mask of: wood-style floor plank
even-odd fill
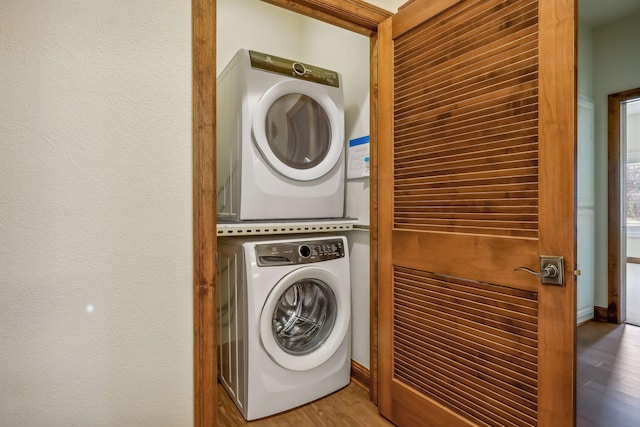
[[[620,325],[591,321],[579,327],[577,346],[578,353],[577,364],[577,427],[589,427],[640,426],[640,327],[629,325]]]
[[[577,392],[577,427],[623,427],[640,426],[640,327],[629,325],[618,325],[592,321],[578,327]],[[324,398],[290,411],[251,422],[245,421],[222,387],[218,385],[218,403],[217,414],[219,427],[251,426],[256,427],[323,427],[327,426],[340,427],[388,427],[393,425],[378,414],[378,410],[369,400],[367,392],[354,382],[345,388]]]
[[[255,427],[323,427],[327,426],[338,427],[388,427],[393,426],[378,414],[378,410],[369,399],[367,391],[352,382],[347,387],[321,399],[295,409],[269,417],[249,422],[245,421],[236,407],[220,384],[218,384],[218,397],[217,420],[219,426],[224,427],[248,426]]]

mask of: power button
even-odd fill
[[[302,76],[305,75],[306,69],[303,64],[297,63],[293,63],[292,67],[294,72],[298,75]]]

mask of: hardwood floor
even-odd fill
[[[577,388],[577,427],[623,427],[640,426],[640,327],[629,325],[618,325],[592,321],[578,327]]]
[[[592,321],[578,327],[577,390],[577,427],[625,427],[640,426],[640,327],[629,325],[618,325]],[[251,422],[245,421],[222,387],[218,383],[218,406],[217,411],[218,425],[222,427],[250,426],[255,427],[322,427],[327,426],[340,427],[345,426],[388,427],[393,425],[377,414],[377,408],[369,401],[367,392],[360,386],[353,382],[345,388],[324,398],[290,411]]]
[[[388,427],[392,425],[378,414],[378,410],[369,399],[367,391],[352,381],[347,387],[328,396],[293,410],[280,414],[250,422],[246,422],[222,386],[218,383],[218,403],[217,414],[218,425],[222,427],[249,426],[254,427],[322,427],[326,426],[341,427]]]

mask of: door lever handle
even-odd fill
[[[527,267],[520,267],[514,268],[514,271],[523,271],[541,278],[541,284],[551,284],[561,286],[565,286],[564,275],[564,262],[563,257],[549,256],[540,256],[540,265],[541,269],[539,273]]]
[[[516,271],[524,271],[530,274],[543,278],[553,278],[558,276],[559,271],[557,266],[551,264],[547,264],[539,273],[535,271],[526,267],[518,267],[513,270]]]

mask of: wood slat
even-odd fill
[[[417,109],[410,114],[406,114],[405,120],[395,117],[394,120],[398,126],[410,124],[417,122],[417,124],[430,124],[447,123],[447,119],[451,122],[473,118],[480,113],[484,114],[511,108],[517,108],[521,107],[527,103],[537,103],[537,87],[533,86],[518,91],[510,88],[494,91],[491,96],[487,95],[481,99],[475,98],[467,98],[456,100],[456,102],[444,103],[437,107],[432,106],[428,109]]]
[[[438,290],[420,289],[410,289],[411,285],[406,283],[403,289],[396,289],[397,293],[402,295],[404,300],[418,304],[421,302],[427,302],[426,307],[430,305],[439,311],[445,311],[453,317],[464,319],[471,323],[476,323],[482,325],[488,330],[495,329],[500,329],[504,327],[504,331],[511,335],[521,336],[535,340],[537,336],[536,331],[536,324],[511,318],[505,315],[469,308],[465,299],[455,299],[444,297],[438,294]],[[503,335],[500,331],[496,331],[496,335]],[[538,319],[533,319],[535,323]]]
[[[424,374],[429,375],[430,382],[424,382],[419,379],[415,380],[415,384],[421,385],[422,390],[429,392],[433,396],[437,396],[445,403],[449,403],[453,406],[454,405],[459,412],[466,412],[467,417],[474,419],[482,425],[490,425],[492,424],[502,426],[525,426],[529,424],[516,423],[519,418],[506,418],[502,412],[485,399],[484,404],[479,404],[473,397],[467,393],[456,384],[456,388],[451,386],[452,379],[432,372],[427,368],[411,372],[404,368],[400,365],[396,371],[396,377],[402,379],[403,375],[416,375],[418,372]],[[452,392],[457,394],[454,396],[451,394]]]
[[[534,396],[536,384],[534,376],[536,372],[516,364],[508,365],[502,362],[491,365],[481,361],[474,365],[469,357],[465,361],[470,364],[469,370],[477,369],[476,373],[481,372],[494,382],[498,384],[507,383],[513,386],[513,392],[520,390],[528,390],[530,398]],[[421,341],[423,333],[416,335],[416,330],[422,322],[425,327],[436,328],[448,336],[474,336],[472,332],[465,330],[457,330],[437,322],[437,317],[427,316],[421,322],[420,318],[421,314],[407,310],[394,318],[394,330],[399,336],[394,338],[394,344],[403,331],[408,338],[413,334],[415,339],[413,344],[416,359],[426,352]],[[527,351],[527,347],[519,348],[503,343],[493,343],[484,336],[473,338],[486,344],[486,349],[497,351],[505,347],[518,350],[531,356]],[[480,353],[479,359],[483,359],[485,355]],[[408,330],[410,325],[414,327],[413,331]]]
[[[452,64],[447,68],[430,69],[415,77],[413,80],[414,85],[420,87],[423,93],[440,90],[447,85],[450,85],[454,79],[459,82],[466,81],[475,77],[479,74],[485,74],[491,72],[491,70],[500,69],[507,67],[527,66],[536,54],[536,44],[533,38],[529,37],[526,42],[521,40],[515,46],[501,45],[494,52],[494,57],[490,57],[470,58],[463,61],[458,61]],[[398,88],[399,93],[405,93],[412,90],[412,86],[405,85]],[[511,58],[504,55],[502,51],[506,51],[512,54]],[[404,102],[402,95],[398,101]]]
[[[457,85],[464,81],[475,80],[481,75],[485,75],[488,70],[495,69],[497,65],[510,66],[508,58],[514,55],[517,60],[512,66],[522,63],[530,63],[529,59],[537,57],[537,50],[535,46],[535,33],[522,28],[522,31],[512,34],[501,42],[495,41],[488,43],[477,43],[478,47],[482,47],[482,53],[466,50],[459,55],[451,54],[444,57],[425,57],[424,54],[418,56],[414,55],[407,62],[395,61],[395,68],[398,74],[407,73],[407,78],[398,84],[397,91],[404,94],[413,87],[407,81],[413,82],[420,88],[425,87],[441,93],[446,83]],[[473,62],[478,63],[479,67],[475,69],[471,66]]]
[[[399,195],[396,197],[404,202],[413,202],[418,203],[426,200],[427,202],[442,201],[447,202],[453,199],[462,200],[474,199],[478,200],[489,199],[512,199],[518,197],[530,199],[537,197],[537,189],[532,190],[518,190],[511,192],[503,191],[465,192],[460,191],[454,193],[450,192],[446,193],[426,194],[422,191],[420,195],[416,196],[415,193],[408,196]],[[640,264],[640,258],[638,262]]]
[[[429,369],[434,377],[449,378],[450,383],[458,383],[453,386],[459,389],[461,384],[464,388],[466,393],[475,395],[476,400],[482,397],[492,399],[495,406],[503,405],[515,410],[509,412],[531,416],[535,410],[535,404],[529,399],[511,392],[511,390],[518,390],[513,381],[502,381],[492,377],[490,381],[479,380],[480,373],[466,365],[464,355],[457,358],[463,362],[452,361],[456,357],[450,354],[441,346],[434,345],[433,341],[424,341],[424,345],[429,354],[422,354],[417,362],[421,362],[417,368],[420,372]],[[405,359],[406,364],[412,364],[413,355],[415,343],[411,343],[411,335],[401,331],[397,341],[397,359]],[[479,363],[478,367],[485,368],[486,364]]]
[[[533,33],[531,26],[536,24],[535,10],[529,9],[522,12],[517,12],[510,17],[502,17],[491,22],[474,20],[474,24],[454,28],[448,33],[441,28],[432,27],[428,25],[422,27],[421,31],[413,33],[415,43],[407,43],[403,40],[398,40],[394,47],[397,53],[394,58],[394,64],[411,64],[419,67],[430,68],[453,65],[452,57],[466,60],[477,55],[477,47],[483,47],[483,52],[492,55],[497,55],[500,51],[499,46],[513,43],[517,40],[526,39],[527,35]],[[403,68],[396,68],[397,76],[403,79],[407,76],[408,70]],[[441,32],[435,37],[426,30]],[[415,46],[423,46],[418,52]],[[481,24],[475,26],[475,21]],[[502,44],[497,40],[503,40]]]
[[[437,313],[441,316],[443,312],[448,315],[438,318],[438,323],[442,329],[448,328],[457,331],[463,330],[486,338],[494,335],[497,337],[495,341],[503,345],[512,345],[512,343],[522,344],[525,352],[536,348],[531,345],[536,343],[536,334],[524,329],[518,329],[514,328],[510,331],[502,331],[494,325],[499,325],[499,322],[492,322],[484,319],[476,324],[474,322],[479,319],[474,316],[462,316],[463,311],[451,309],[445,305],[438,307],[437,303],[431,302],[435,299],[424,296],[424,300],[408,297],[399,291],[397,294],[407,312],[413,312],[414,316],[419,316],[421,308]],[[455,324],[455,329],[450,326]]]
[[[410,205],[416,209],[428,209],[432,207],[438,208],[443,207],[457,208],[461,209],[469,207],[484,207],[503,208],[511,207],[528,211],[534,211],[538,208],[535,203],[535,199],[515,199],[511,198],[507,199],[493,199],[487,200],[479,199],[475,200],[471,199],[459,199],[446,202],[425,200],[418,203],[413,203]]]
[[[399,228],[404,223],[415,225],[431,226],[429,225],[444,227],[459,227],[481,229],[507,228],[513,230],[529,230],[533,232],[537,230],[537,222],[525,222],[521,221],[513,222],[507,222],[503,220],[462,220],[443,218],[436,218],[422,219],[409,216],[398,220]]]
[[[440,226],[431,224],[427,225],[417,225],[413,222],[408,224],[398,223],[396,228],[400,230],[425,231],[429,231],[443,233],[455,233],[470,234],[484,236],[495,236],[518,237],[531,239],[535,239],[539,236],[537,231],[517,229],[512,229],[504,227],[484,228],[478,227],[450,226]]]
[[[522,144],[512,145],[505,148],[500,147],[496,148],[493,144],[477,147],[467,147],[467,152],[460,148],[457,152],[454,150],[447,150],[444,152],[435,153],[424,152],[420,150],[414,150],[409,152],[395,154],[394,158],[401,161],[402,166],[411,164],[418,161],[428,163],[440,165],[457,161],[462,162],[469,160],[474,160],[480,157],[485,157],[510,156],[516,153],[530,152],[528,153],[536,152],[537,158],[537,145],[530,143],[524,143]]]
[[[412,98],[397,108],[394,112],[395,118],[399,120],[403,119],[405,114],[413,112],[413,107],[417,105],[429,109],[443,105],[448,105],[466,100],[484,100],[496,91],[504,89],[508,90],[512,92],[534,87],[538,77],[535,67],[530,67],[520,70],[516,70],[504,76],[498,76],[485,79],[482,75],[474,82],[464,82],[467,83],[476,83],[454,86],[449,86],[442,89],[439,94],[431,94],[427,97],[423,97],[419,92],[420,86],[412,85],[413,90],[406,95]],[[395,92],[399,97],[404,92]]]
[[[477,84],[491,79],[494,83],[498,75],[509,77],[515,70],[523,74],[532,72],[536,70],[536,59],[535,55],[537,51],[533,48],[535,39],[533,35],[524,40],[518,40],[514,45],[519,50],[523,49],[522,43],[526,43],[523,48],[529,48],[529,51],[525,51],[515,58],[515,61],[510,61],[506,58],[474,58],[476,63],[480,62],[476,68],[470,63],[468,67],[453,71],[447,68],[439,69],[426,68],[423,70],[415,68],[423,64],[401,64],[412,70],[411,74],[420,73],[410,85],[397,87],[398,101],[399,107],[404,108],[407,102],[425,97],[438,97],[438,100],[447,95],[447,89],[452,87],[479,85]],[[511,46],[501,45],[501,49],[507,49]],[[409,98],[412,93],[415,98]]]
[[[392,157],[396,160],[401,161],[406,153],[408,158],[413,155],[423,155],[425,152],[432,151],[438,154],[445,154],[463,153],[465,145],[471,149],[476,147],[489,146],[493,148],[502,147],[506,154],[510,148],[518,145],[527,144],[534,144],[533,149],[537,148],[537,135],[532,131],[537,124],[536,121],[529,123],[521,123],[519,127],[505,127],[498,129],[493,129],[475,133],[460,135],[457,139],[454,135],[449,137],[437,139],[429,138],[430,145],[426,145],[424,137],[405,138],[402,145],[398,145],[396,150],[397,156]],[[523,127],[527,125],[532,127]]]
[[[447,131],[455,130],[463,134],[467,129],[472,129],[479,124],[483,123],[489,126],[494,126],[503,124],[505,120],[513,121],[514,118],[520,120],[531,120],[531,114],[537,112],[537,103],[530,102],[515,109],[510,104],[509,108],[494,108],[493,111],[481,111],[477,109],[467,118],[457,115],[455,120],[450,119],[436,118],[429,120],[423,120],[412,125],[409,132],[404,133],[406,137],[413,135],[428,132],[429,135],[433,136],[441,134]]]
[[[463,2],[450,8],[444,5],[437,25],[422,25],[408,30],[394,45],[394,213],[394,226],[399,229],[424,230],[537,238],[538,191],[537,185],[538,161],[537,133],[538,125],[538,98],[537,0],[521,1],[484,0]],[[499,215],[516,214],[527,215],[528,221],[507,220],[504,216],[478,220],[459,216],[478,212],[488,212]],[[513,185],[509,192],[499,191],[500,186]],[[439,216],[423,216],[437,208]],[[435,194],[434,189],[447,189]]]
[[[394,270],[393,294],[394,298],[394,375],[403,382],[412,386],[453,410],[464,413],[489,425],[536,425],[537,405],[537,293],[461,279],[451,279],[432,273],[397,266]],[[508,354],[519,353],[517,358],[506,361],[500,357],[507,348]],[[529,315],[522,311],[522,305],[529,308]]]
[[[489,10],[495,11],[496,7],[500,8],[506,13],[510,13],[519,8],[525,7],[534,0],[527,2],[512,0],[487,0],[482,2],[476,2],[464,4],[459,4],[454,8],[439,16],[438,25],[423,25],[404,35],[400,38],[394,37],[397,45],[407,48],[413,48],[420,45],[421,40],[425,42],[425,46],[420,46],[426,50],[437,48],[433,44],[440,37],[446,37],[447,35],[456,34],[456,28],[465,27],[465,21],[472,20],[481,17],[486,17]],[[402,13],[398,13],[397,17],[401,17]],[[425,0],[433,3],[433,0]],[[415,8],[412,12],[416,13]]]
[[[529,400],[505,390],[511,388],[508,383],[498,381],[494,383],[486,381],[478,381],[477,372],[468,370],[462,363],[452,362],[444,349],[431,343],[425,343],[425,347],[429,350],[428,359],[424,355],[418,362],[422,362],[417,369],[419,374],[427,373],[437,380],[446,379],[448,385],[464,395],[470,396],[474,400],[483,399],[492,406],[491,411],[502,412],[502,418],[523,417],[535,417],[535,405]],[[397,359],[410,364],[413,350],[412,346],[405,345],[411,342],[411,336],[400,331],[398,339]]]
[[[535,382],[531,378],[530,373],[536,370],[537,358],[535,354],[526,353],[514,348],[500,345],[486,346],[483,340],[479,340],[473,335],[442,328],[435,323],[421,321],[419,317],[406,313],[403,317],[404,327],[413,334],[426,334],[441,342],[441,346],[449,348],[454,352],[460,352],[474,358],[481,364],[486,363],[490,364],[493,370],[504,372],[510,380],[518,382],[518,389],[514,393],[524,396],[535,397]],[[525,374],[520,373],[524,369]]]
[[[455,86],[476,84],[480,81],[485,80],[499,74],[508,76],[511,72],[519,70],[530,70],[536,66],[537,61],[534,38],[530,36],[531,40],[521,41],[513,47],[521,52],[510,58],[502,58],[486,57],[469,59],[465,67],[458,66],[456,70],[445,68],[422,70],[411,70],[416,72],[423,71],[420,75],[415,78],[412,85],[401,86],[397,88],[398,102],[400,106],[411,100],[407,95],[414,92],[416,97],[435,95],[440,96],[448,87]],[[500,49],[507,49],[512,46],[501,45]],[[405,67],[415,67],[417,64],[412,64]]]
[[[440,195],[448,195],[462,193],[460,194],[479,193],[483,193],[488,191],[500,194],[501,193],[507,193],[513,191],[535,191],[538,189],[538,185],[535,181],[527,184],[519,183],[510,183],[498,185],[493,185],[492,189],[487,189],[486,187],[481,185],[461,186],[454,188],[423,188],[422,190],[423,194],[435,196]],[[398,199],[405,199],[409,200],[412,196],[412,194],[397,194]],[[415,200],[422,200],[421,195]]]
[[[486,0],[464,2],[442,11],[437,24],[426,23],[408,31],[394,43],[394,226],[399,229],[513,236],[537,238],[537,220],[538,188],[531,188],[538,176],[538,97],[537,0]],[[487,211],[493,214],[528,215],[527,221],[509,220],[499,216],[489,220],[463,219],[460,215]],[[482,196],[470,194],[460,189],[471,186],[482,189]],[[501,185],[521,183],[506,193],[497,190]],[[441,197],[427,197],[442,188]],[[439,216],[421,216],[438,212]]]
[[[469,215],[474,215],[472,220],[483,221],[493,221],[500,220],[504,223],[515,218],[522,221],[528,217],[530,223],[536,223],[530,218],[536,218],[538,210],[532,207],[512,206],[496,206],[492,207],[482,206],[432,206],[416,208],[409,205],[403,207],[397,213],[396,219],[401,223],[407,224],[407,222],[400,222],[404,219],[413,219],[417,221],[427,220],[421,224],[436,224],[437,221],[443,220],[454,221],[468,221]],[[534,228],[528,228],[529,230],[534,231]]]
[[[537,58],[537,49],[535,49],[535,35],[525,31],[512,35],[509,40],[489,46],[482,44],[483,49],[489,48],[493,50],[484,50],[482,55],[478,56],[477,52],[467,52],[463,58],[451,57],[449,61],[443,63],[441,58],[425,58],[420,61],[420,57],[412,57],[408,63],[396,62],[395,67],[398,73],[406,72],[412,85],[405,81],[398,85],[397,90],[403,103],[406,99],[407,94],[417,88],[416,95],[433,94],[440,97],[445,94],[446,87],[465,85],[476,83],[483,78],[491,77],[500,70],[531,69],[532,61]],[[514,61],[508,61],[509,57],[513,57]],[[478,64],[478,67],[472,67],[473,63]]]
[[[538,171],[537,167],[530,167],[499,170],[492,172],[482,172],[460,173],[454,175],[448,176],[437,175],[433,176],[426,176],[403,178],[398,178],[395,187],[398,188],[414,186],[419,186],[431,184],[450,184],[457,183],[457,185],[469,185],[466,183],[476,183],[476,185],[489,185],[492,183],[499,183],[504,177],[514,180],[522,178],[524,182],[529,182],[526,177],[536,177]]]
[[[487,213],[483,214],[473,213],[460,213],[446,212],[442,214],[435,212],[420,212],[418,213],[409,211],[409,212],[404,211],[402,212],[397,212],[396,214],[398,218],[408,217],[412,217],[416,219],[429,218],[436,220],[454,218],[463,220],[470,219],[481,221],[484,220],[489,221],[499,219],[506,221],[533,221],[538,217],[534,214],[507,214],[501,213],[497,214]]]
[[[480,157],[473,161],[454,163],[449,163],[448,165],[421,163],[417,164],[403,164],[402,168],[399,167],[395,174],[396,179],[400,179],[421,178],[433,176],[455,176],[492,171],[502,169],[511,171],[520,169],[537,168],[538,164],[537,151],[531,152],[519,159],[512,159],[507,156],[485,157]]]
[[[445,277],[430,273],[420,272],[416,273],[411,269],[399,267],[396,270],[396,275],[410,281],[421,283],[421,286],[437,286],[441,291],[446,290],[446,294],[467,300],[472,306],[474,302],[490,306],[492,311],[508,311],[512,315],[534,323],[537,313],[536,292],[532,292],[514,288],[504,287],[495,288],[495,285],[475,281],[471,287],[467,285],[467,281],[450,277]]]
[[[535,381],[531,380],[531,372],[535,372],[537,368],[535,355],[527,355],[521,357],[503,352],[501,347],[479,347],[470,345],[478,341],[465,340],[461,335],[457,340],[452,330],[440,329],[431,324],[423,324],[414,317],[407,316],[405,317],[398,317],[398,321],[403,321],[403,330],[397,330],[400,335],[404,334],[409,339],[413,336],[425,336],[440,343],[439,348],[456,355],[460,358],[474,362],[477,366],[484,367],[493,371],[502,373],[505,384],[517,385],[517,387],[507,393],[527,399],[535,399]],[[504,388],[500,380],[495,381],[504,392]],[[530,362],[527,357],[534,360]]]

